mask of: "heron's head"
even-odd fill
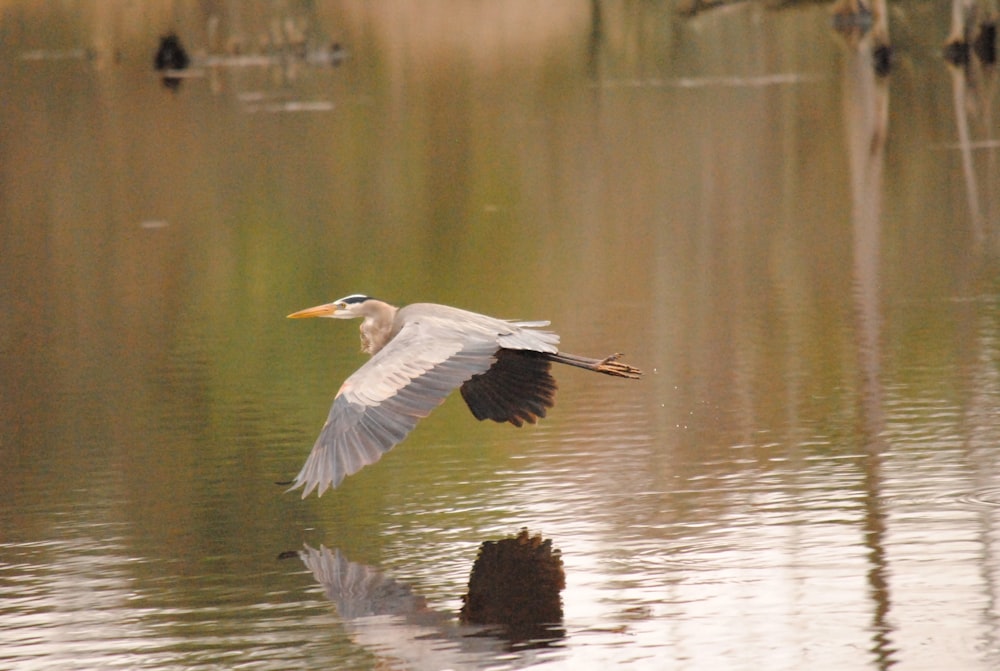
[[[348,319],[366,316],[366,303],[376,299],[360,294],[353,294],[329,303],[309,308],[290,314],[287,318],[305,318],[318,317]]]

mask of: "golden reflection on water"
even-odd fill
[[[426,627],[388,618],[338,617],[311,575],[277,555],[322,544],[408,587],[437,613],[455,614],[479,542],[527,527],[541,531],[563,551],[565,637],[547,653],[513,653],[511,665],[619,665],[637,668],[886,668],[894,664],[993,668],[997,659],[996,570],[998,351],[994,119],[996,73],[988,68],[948,69],[923,46],[940,43],[948,17],[927,3],[905,9],[922,17],[892,31],[897,61],[890,78],[874,78],[864,43],[852,49],[830,38],[829,16],[821,5],[774,11],[756,3],[682,18],[661,6],[455,2],[442,5],[342,3],[177,7],[153,3],[139,19],[112,2],[77,22],[56,9],[15,2],[5,5],[0,73],[7,84],[0,205],[3,218],[0,443],[0,666],[135,661],[154,667],[334,665],[351,669],[398,663],[400,649],[471,668],[499,661],[495,639],[473,651],[425,640]],[[541,425],[520,429],[476,423],[454,398],[383,459],[319,500],[300,501],[275,485],[298,469],[341,381],[362,362],[353,325],[322,323],[291,329],[283,314],[358,290],[402,304],[429,299],[509,318],[551,319],[567,350],[591,355],[621,350],[648,374],[635,384],[558,370],[557,406]],[[203,73],[165,91],[150,66],[158,38],[178,30]],[[337,67],[287,59],[289,38],[302,28],[311,45],[344,44],[350,56]]]

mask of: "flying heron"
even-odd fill
[[[368,296],[357,294],[290,314],[289,318],[325,317],[343,319],[364,318],[360,328],[362,351],[373,356],[343,383],[336,395],[327,420],[305,464],[293,482],[292,489],[304,486],[303,499],[318,487],[318,494],[338,486],[344,478],[375,462],[401,440],[457,387],[475,418],[521,425],[534,422],[553,406],[556,383],[550,373],[551,361],[620,377],[638,378],[642,371],[618,361],[619,353],[600,360],[559,352],[559,335],[539,329],[549,325],[548,321],[508,321],[439,304],[419,303],[399,308]]]

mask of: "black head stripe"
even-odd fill
[[[362,303],[368,300],[371,300],[371,297],[365,295],[359,294],[353,294],[335,301],[336,303],[353,304]]]

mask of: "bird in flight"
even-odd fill
[[[559,335],[539,329],[549,325],[549,321],[509,321],[438,304],[418,303],[399,308],[366,295],[354,294],[335,301],[289,314],[288,318],[324,317],[342,319],[363,318],[360,328],[362,351],[373,356],[344,382],[336,394],[326,422],[306,462],[292,484],[292,490],[304,486],[303,499],[317,488],[319,494],[340,484],[345,477],[376,461],[401,440],[457,387],[475,418],[521,425],[534,422],[553,406],[556,383],[550,373],[552,361],[614,376],[636,379],[642,371],[619,361],[619,353],[600,360],[559,352]]]

